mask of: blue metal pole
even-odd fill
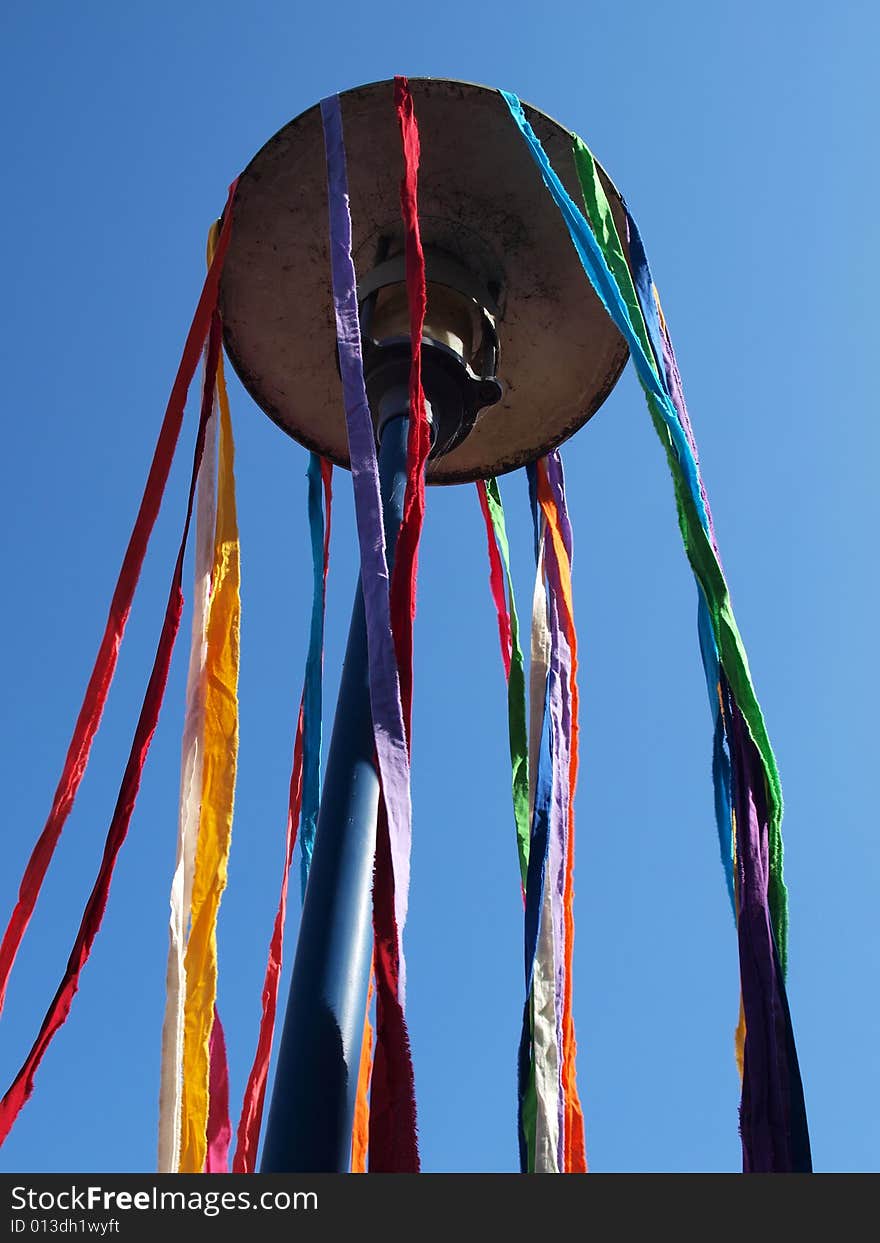
[[[304,903],[261,1163],[261,1172],[348,1172],[350,1164],[350,1148],[372,943],[371,894],[379,789],[374,757],[363,597],[359,583],[353,610],[319,812],[311,867]],[[405,412],[388,420],[382,429],[379,464],[388,559],[392,563],[402,515],[406,479],[408,418]]]

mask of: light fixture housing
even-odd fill
[[[496,377],[499,350],[495,321],[497,307],[494,295],[450,256],[428,249],[425,254],[427,305],[421,340],[421,376],[432,433],[431,459],[438,458],[452,451],[471,433],[482,410],[500,401],[503,389]],[[386,419],[406,409],[411,357],[410,310],[405,277],[405,251],[388,256],[390,240],[382,238],[378,253],[385,256],[358,286],[366,390],[379,437]]]

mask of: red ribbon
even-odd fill
[[[217,1008],[215,1003],[209,1050],[209,1107],[206,1130],[207,1139],[205,1173],[214,1174],[228,1174],[228,1154],[231,1132],[229,1109],[229,1076],[225,1037]]]
[[[397,542],[390,591],[391,620],[400,679],[401,700],[408,744],[411,752],[413,625],[415,615],[418,550],[424,515],[425,469],[430,448],[430,433],[421,378],[421,340],[427,303],[425,265],[418,222],[417,186],[420,149],[418,129],[407,78],[395,77],[395,104],[400,128],[405,165],[400,192],[405,238],[405,260],[412,349],[407,479],[402,522]],[[414,1076],[409,1038],[399,994],[399,962],[396,921],[394,914],[394,882],[389,835],[384,803],[380,799],[373,892],[376,996],[376,1050],[372,1077],[369,1130],[369,1172],[419,1172]]]
[[[233,198],[236,182],[230,188],[218,244],[203,287],[170,396],[139,509],[110,606],[107,623],[72,736],[49,816],[28,862],[19,889],[18,899],[0,946],[0,1011],[4,1002],[9,976],[38,898],[42,883],[84,774],[114,674],[120,648],[144,557],[161,502],[181,429],[187,395],[216,308],[220,276],[230,236]]]
[[[476,484],[480,504],[486,527],[490,568],[490,587],[497,614],[501,652],[505,670],[505,677],[509,682],[512,654],[512,637],[510,617],[504,587],[503,568],[495,537],[494,527],[489,509],[485,481],[479,480]]]
[[[35,1073],[55,1034],[66,1020],[79,983],[79,978],[101,925],[117,857],[126,837],[139,788],[142,772],[158,720],[183,607],[182,580],[184,557],[192,513],[198,473],[203,453],[206,424],[212,412],[222,331],[218,312],[215,307],[211,312],[204,388],[185,521],[158,647],[95,883],[85,908],[65,972],[44,1019],[38,1035],[23,1065],[0,1103],[0,1144],[4,1141],[22,1107],[32,1093]],[[228,217],[224,229],[228,237]]]
[[[412,350],[409,390],[408,468],[402,521],[397,543],[390,592],[391,619],[400,678],[401,698],[409,748],[411,752],[413,625],[416,609],[416,589],[419,545],[425,508],[425,469],[430,449],[430,432],[421,380],[421,340],[427,304],[425,265],[418,220],[417,188],[420,151],[418,129],[407,78],[395,77],[395,104],[399,121],[404,155],[404,176],[401,182],[400,195],[405,237],[405,264]]]
[[[371,1084],[368,1157],[369,1173],[418,1173],[420,1169],[417,1129],[414,1075],[410,1043],[405,1018],[397,993],[399,971],[397,930],[393,902],[393,876],[388,828],[384,803],[380,798],[373,891],[374,962],[376,985],[376,1045]]]

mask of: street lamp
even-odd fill
[[[370,1168],[418,1169],[412,1074],[402,1003],[401,936],[405,922],[410,834],[408,737],[412,595],[423,496],[413,461],[423,462],[429,484],[479,481],[508,680],[514,814],[525,905],[526,993],[518,1065],[520,1164],[524,1171],[585,1171],[572,1007],[574,797],[577,772],[577,647],[571,592],[571,536],[558,446],[586,422],[608,395],[630,353],[673,479],[679,527],[698,589],[699,638],[712,715],[716,823],[739,945],[741,1020],[737,1034],[742,1086],[739,1120],[745,1172],[804,1172],[812,1168],[806,1110],[785,984],[788,935],[780,778],[730,600],[673,349],[635,222],[582,140],[508,93],[445,79],[396,80],[333,95],[280,130],[233,183],[222,221],[211,233],[209,269],[180,363],[102,639],[47,822],[29,860],[0,951],[0,999],[88,760],[203,345],[207,361],[186,517],[155,658],[96,878],[65,971],[29,1053],[0,1103],[0,1144],[30,1094],[36,1069],[68,1012],[100,925],[160,709],[182,606],[182,570],[197,484],[201,614],[194,612],[177,863],[174,879],[160,1115],[160,1165],[194,1171],[224,1162],[224,1091],[210,1115],[216,1032],[218,1082],[223,1083],[222,1033],[214,1006],[216,910],[225,881],[237,749],[238,561],[230,423],[220,356],[220,334],[245,388],[281,428],[318,454],[352,470],[363,579],[356,592],[262,1160],[264,1172],[347,1170],[371,947],[371,884],[375,857],[378,1039],[371,1105]],[[538,560],[527,724],[523,660],[500,580],[508,545],[495,476],[529,464]],[[258,1049],[242,1112],[236,1167],[253,1169],[274,1010],[284,885],[267,973]],[[410,369],[420,361],[430,445],[419,428],[409,455]],[[216,398],[221,416],[214,520],[205,446]],[[388,581],[406,495],[406,551],[390,593]],[[416,230],[413,95],[422,145]],[[388,824],[376,844],[380,765]],[[305,695],[295,754],[315,717]],[[422,275],[428,298],[419,342],[410,341],[411,322],[421,322]],[[317,670],[321,628],[315,623],[308,671]],[[406,150],[406,177],[398,204],[401,163],[397,116]],[[315,539],[316,609],[320,621],[320,541]]]
[[[627,346],[577,264],[569,234],[497,90],[441,79],[410,79],[421,139],[418,198],[421,236],[437,311],[439,288],[451,288],[472,302],[494,327],[500,346],[495,374],[504,392],[457,445],[428,462],[428,484],[467,483],[516,469],[560,444],[584,424],[608,396],[627,361]],[[336,358],[336,335],[329,283],[326,170],[320,110],[317,104],[283,127],[254,157],[238,180],[232,236],[220,286],[226,350],[247,391],[272,419],[297,441],[341,466],[349,466],[347,436]],[[378,291],[404,337],[409,335],[393,287],[401,282],[403,242],[399,197],[402,158],[391,82],[379,82],[342,93],[354,256],[362,304]],[[525,112],[570,194],[580,196],[569,131],[528,105]],[[599,172],[625,247],[627,217],[615,187]],[[467,341],[460,309],[444,308],[441,333]]]

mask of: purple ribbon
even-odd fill
[[[565,865],[569,832],[569,788],[571,757],[572,718],[571,714],[573,673],[571,651],[560,621],[562,590],[559,566],[549,531],[545,528],[545,563],[548,585],[548,620],[551,639],[549,683],[553,766],[553,796],[551,804],[549,863],[552,920],[556,950],[555,979],[556,1024],[561,1074],[563,1041],[563,994],[565,979],[564,950],[565,943],[564,910]],[[566,502],[563,466],[558,450],[546,455],[547,478],[556,505],[563,542],[570,564],[573,550],[572,530]],[[560,1088],[559,1099],[559,1169],[564,1169],[564,1118],[565,1096]]]
[[[721,565],[720,556],[713,519],[705,486],[701,474],[698,450],[684,396],[681,378],[673,346],[664,320],[660,318],[660,327],[662,350],[662,362],[668,390],[694,457],[699,488],[706,514],[711,543]]]
[[[365,608],[372,720],[378,765],[387,816],[394,880],[394,907],[397,930],[401,1005],[405,994],[405,966],[402,937],[406,917],[410,874],[411,834],[410,770],[404,728],[399,679],[390,617],[389,580],[374,429],[364,383],[356,278],[351,249],[351,224],[346,161],[339,96],[331,96],[321,101],[328,179],[329,225],[333,297],[361,563],[361,582]]]
[[[553,759],[553,794],[551,804],[549,852],[549,881],[551,888],[551,912],[555,953],[555,1007],[560,1076],[563,1062],[563,1009],[565,974],[564,951],[565,942],[564,903],[565,866],[568,831],[568,790],[570,766],[571,712],[571,670],[570,649],[559,622],[558,568],[548,535],[545,558],[550,586],[548,605],[551,645],[549,685],[551,724],[551,747]],[[559,1135],[557,1158],[559,1170],[564,1169],[565,1095],[560,1084],[558,1097]]]
[[[759,755],[740,711],[724,685],[732,727],[733,797],[736,819],[736,879],[739,909],[738,930],[742,994],[746,1028],[741,1118],[744,1172],[805,1172],[811,1169],[810,1147],[799,1068],[779,958],[775,944],[768,901],[769,878],[768,819],[763,772]]]

